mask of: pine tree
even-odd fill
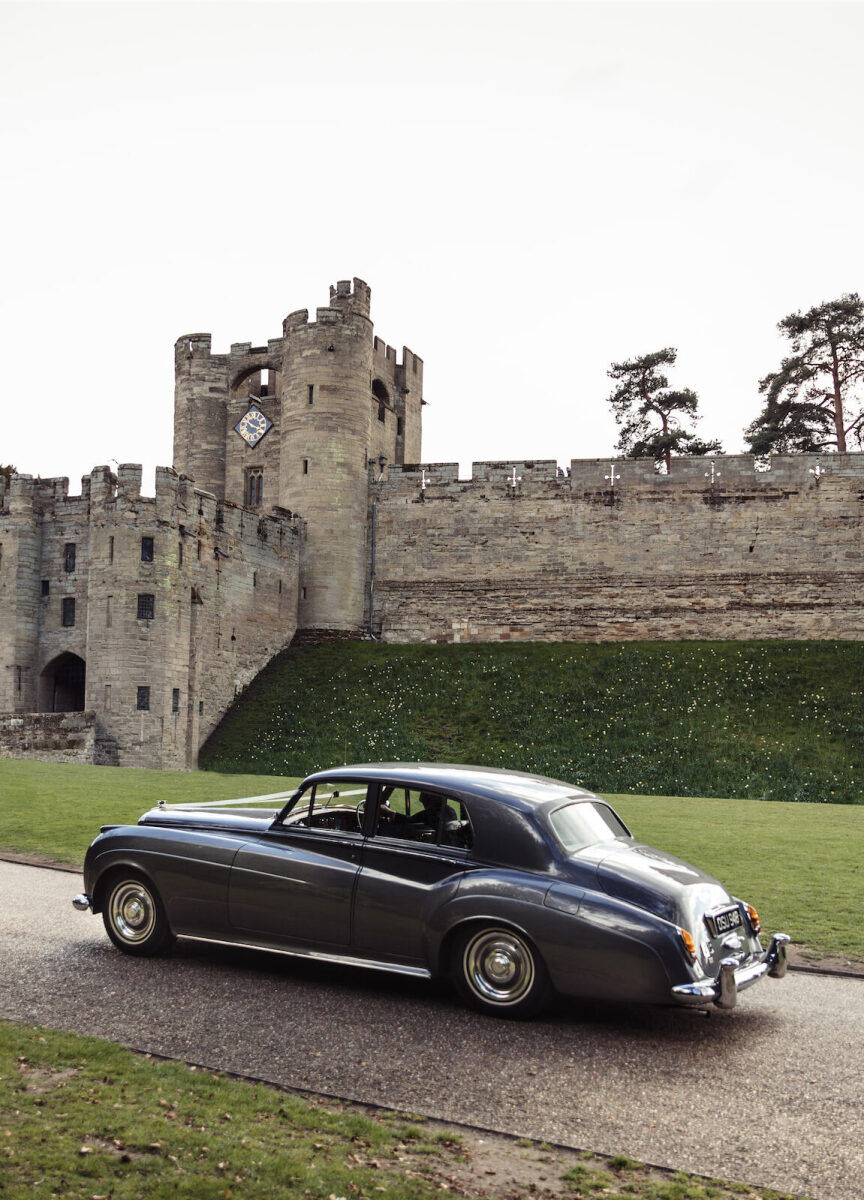
[[[766,397],[764,409],[744,432],[754,454],[777,452],[816,452],[833,449],[845,453],[850,442],[860,445],[864,442],[864,408],[862,404],[864,377],[864,304],[858,294],[852,293],[812,308],[806,313],[792,313],[779,322],[778,329],[790,340],[792,354],[783,360],[780,369],[760,381],[759,392]]]
[[[723,452],[719,441],[703,441],[681,422],[692,424],[697,419],[698,395],[690,389],[672,390],[662,368],[676,364],[677,350],[668,347],[635,359],[611,365],[608,375],[620,385],[608,398],[621,431],[616,448],[629,458],[653,458],[658,469],[662,464],[669,473],[673,455],[698,455]]]

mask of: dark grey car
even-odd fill
[[[739,992],[766,974],[781,977],[786,970],[786,935],[775,934],[766,952],[759,942],[759,918],[752,907],[729,895],[716,879],[685,862],[636,841],[606,801],[562,781],[480,767],[393,763],[341,767],[311,775],[292,795],[151,809],[135,826],[105,827],[86,852],[84,893],[73,900],[76,907],[102,913],[108,934],[120,949],[135,955],[155,955],[177,936],[347,963],[425,977],[448,975],[466,1001],[485,1012],[514,1017],[537,1013],[552,993],[573,997],[732,1007]]]

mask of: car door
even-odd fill
[[[358,955],[426,965],[426,928],[433,914],[457,889],[466,872],[474,869],[469,855],[473,839],[468,814],[462,802],[443,794],[404,788],[382,787],[380,801],[372,820],[373,829],[364,846],[361,867],[355,892],[353,944]]]
[[[364,782],[318,780],[295,804],[286,818],[255,840],[243,844],[234,861],[229,880],[229,922],[235,934],[262,942],[346,948],[351,937],[351,907],[363,840],[359,827],[369,785]]]

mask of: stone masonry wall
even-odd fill
[[[65,713],[50,713],[0,714],[0,758],[24,758],[55,762],[108,765],[115,765],[116,760],[111,746],[98,737],[96,713],[90,712],[69,712]]]
[[[711,480],[711,459],[678,459],[670,476],[656,475],[649,461],[574,460],[568,476],[558,478],[554,462],[475,463],[471,481],[459,481],[456,463],[389,472],[389,478],[371,490],[377,508],[373,627],[387,641],[580,640],[811,638],[864,639],[864,454],[774,457],[762,472],[751,456],[716,457]]]

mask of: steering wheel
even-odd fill
[[[357,805],[356,809],[357,823],[360,830],[362,833],[364,824],[366,804],[366,800],[364,799]]]

